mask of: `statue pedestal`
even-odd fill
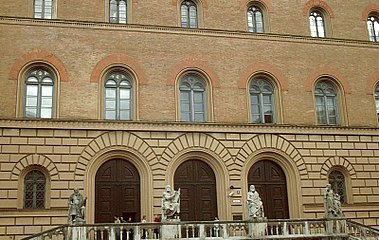
[[[164,219],[166,220],[162,220],[161,233],[161,238],[169,240],[170,239],[176,239],[181,238],[181,229],[179,223],[180,223],[180,219]]]
[[[87,239],[86,234],[86,227],[74,226],[69,226],[68,229],[68,239],[71,240],[85,240]]]
[[[259,237],[264,236],[266,235],[267,223],[263,221],[267,219],[264,218],[251,218],[249,224],[249,236],[252,237]]]

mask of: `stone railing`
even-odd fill
[[[270,220],[258,222],[244,221],[214,221],[167,223],[155,223],[95,224],[73,225],[65,225],[25,238],[25,240],[113,240],[119,240],[162,239],[166,240],[171,239],[212,240],[237,239],[342,239],[379,240],[379,231],[363,225],[343,219],[335,219],[331,220],[323,219],[282,219],[280,220]],[[177,233],[168,238],[162,237],[162,233],[167,230]]]

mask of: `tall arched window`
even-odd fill
[[[54,88],[54,83],[53,74],[49,71],[42,68],[38,68],[31,71],[26,75],[25,86],[25,97],[24,112],[24,116],[30,118],[52,118],[53,114]]]
[[[325,22],[323,14],[319,11],[315,10],[313,11],[311,11],[309,18],[310,24],[311,37],[325,37]]]
[[[24,208],[33,208],[31,209],[45,208],[45,204],[46,184],[46,178],[44,174],[40,171],[36,170],[33,170],[26,174],[26,175],[24,179]]]
[[[379,121],[379,84],[376,86],[375,94],[376,110],[378,119]]]
[[[264,32],[264,26],[263,13],[260,7],[256,6],[250,6],[248,9],[247,13],[248,27],[248,31],[251,32]]]
[[[190,74],[192,75],[187,75],[182,78],[180,82],[179,88],[180,92],[180,121],[202,122],[206,121],[206,87],[204,82],[198,75]]]
[[[347,198],[345,182],[345,178],[342,172],[341,172],[337,170],[333,170],[329,175],[329,183],[331,184],[332,190],[336,193],[340,195],[341,204],[342,203],[347,203]]]
[[[253,123],[275,123],[275,112],[274,89],[271,83],[265,79],[259,78],[255,78],[257,79],[253,79],[250,85],[250,98],[251,118]]]
[[[128,73],[121,71],[115,71],[108,74],[106,78],[104,86],[105,90],[104,99],[104,105],[105,119],[116,120],[132,120],[132,79]]]
[[[53,0],[35,0],[34,3],[34,17],[37,18],[47,19],[51,19],[53,15]]]
[[[379,42],[379,17],[374,15],[371,15],[368,17],[367,24],[369,35],[369,37],[370,41],[375,42]]]
[[[198,19],[197,8],[196,4],[192,1],[186,0],[181,3],[181,26],[184,28],[197,28],[198,26]]]
[[[320,81],[316,84],[315,89],[316,112],[317,118],[317,123],[323,125],[338,125],[339,123],[338,99],[336,87],[328,81]]]
[[[109,15],[111,24],[112,23],[126,23],[127,21],[127,5],[126,0],[110,0],[110,9],[109,7],[110,12]]]

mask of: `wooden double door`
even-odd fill
[[[108,223],[114,221],[114,215],[123,216],[126,221],[130,216],[133,221],[140,221],[141,217],[140,196],[140,177],[138,172],[134,165],[127,160],[119,159],[114,159],[106,162],[100,167],[96,175],[95,181],[95,204],[96,208],[95,215],[95,223]]]
[[[217,215],[216,179],[213,171],[209,165],[200,160],[188,160],[180,165],[176,171],[174,177],[174,186],[175,190],[180,188],[181,194],[180,198],[181,210],[180,217],[182,221],[206,221],[213,220]]]
[[[259,193],[263,203],[265,215],[268,219],[284,219],[289,218],[288,201],[286,179],[285,175],[283,171],[279,165],[272,161],[268,160],[263,160],[254,164],[249,171],[248,176],[248,185],[255,185],[257,193]]]

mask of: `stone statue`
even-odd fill
[[[334,193],[332,189],[330,184],[327,184],[324,190],[324,208],[325,218],[342,217],[344,217],[343,213],[342,213],[340,197],[338,194]]]
[[[165,191],[163,192],[162,201],[162,220],[171,219],[179,219],[180,207],[180,189],[179,187],[178,191],[172,190],[170,185],[166,185]]]
[[[250,185],[250,188],[248,193],[247,194],[247,198],[248,212],[249,218],[264,218],[264,215],[263,202],[262,202],[258,192],[255,190],[255,186],[254,185]]]
[[[85,209],[86,199],[88,198],[84,198],[82,194],[79,191],[79,189],[75,188],[73,193],[71,195],[68,202],[69,207],[68,214],[68,223],[71,224],[81,223],[85,223]]]

